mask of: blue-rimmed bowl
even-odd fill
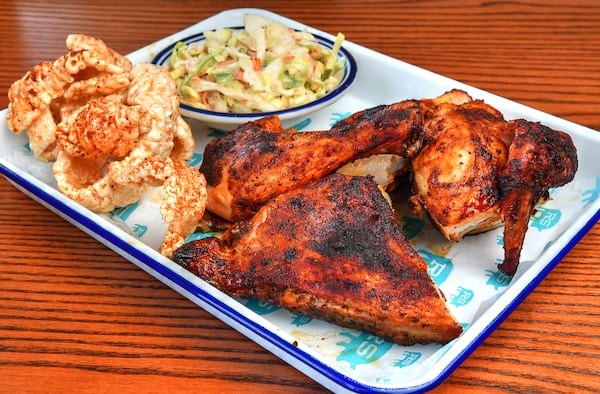
[[[355,80],[357,72],[357,65],[353,56],[342,46],[338,53],[338,57],[344,60],[344,76],[336,87],[327,94],[312,102],[282,110],[267,112],[241,113],[225,113],[199,109],[183,103],[179,106],[182,115],[198,120],[213,128],[221,130],[231,130],[244,123],[271,115],[278,115],[283,123],[291,123],[303,118],[338,101],[349,89]],[[166,66],[176,42],[161,50],[152,60],[152,63],[162,66]],[[179,40],[187,44],[204,40],[204,33],[198,33]],[[333,48],[334,43],[329,39],[312,33],[319,44],[329,49]],[[242,27],[232,27],[237,30]]]

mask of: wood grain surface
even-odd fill
[[[0,188],[0,393],[132,392],[313,393],[325,391],[318,384],[26,196],[1,177]],[[80,32],[101,38],[120,53],[127,53],[226,9],[242,7],[264,8],[334,34],[341,30],[350,41],[585,126],[600,131],[600,2],[551,0],[480,1],[267,1],[163,1],[155,0],[86,2],[82,1],[0,1],[0,109],[8,106],[7,91],[10,84],[39,62],[64,55],[66,34]],[[600,225],[596,224],[500,327],[434,392],[513,392],[517,393],[600,392]]]

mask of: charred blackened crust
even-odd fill
[[[237,223],[223,234],[222,239],[205,238],[186,245],[173,256],[175,261],[227,293],[238,296],[248,296],[347,327],[366,330],[376,335],[401,344],[440,342],[445,343],[457,337],[462,328],[450,314],[440,293],[427,272],[427,265],[404,237],[388,202],[372,179],[333,174],[277,197],[265,204],[254,217]]]

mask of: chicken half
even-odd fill
[[[426,264],[405,238],[388,202],[381,192],[377,183],[370,178],[332,174],[276,197],[268,202],[251,218],[236,223],[219,238],[211,237],[189,242],[176,251],[173,260],[223,291],[235,296],[248,296],[343,326],[363,330],[403,345],[434,342],[447,343],[461,334],[462,328],[448,310],[444,298],[428,274]]]
[[[206,177],[208,188],[208,210],[230,221],[235,221],[251,217],[261,206],[272,198],[330,174],[342,166],[357,159],[378,154],[393,154],[411,158],[420,148],[423,130],[419,103],[415,101],[404,101],[391,105],[382,105],[356,113],[327,130],[306,132],[286,131],[281,128],[277,117],[246,124],[235,130],[211,141],[206,147],[200,170]]]

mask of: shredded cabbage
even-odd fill
[[[205,40],[188,44],[177,42],[168,61],[168,71],[178,85],[181,102],[197,108],[220,112],[245,113],[276,111],[301,105],[315,100],[327,94],[339,84],[344,74],[344,62],[338,59],[339,50],[345,37],[340,32],[337,36],[332,49],[322,46],[310,32],[292,30],[280,23],[258,15],[244,15],[244,29],[222,28],[204,32]]]

